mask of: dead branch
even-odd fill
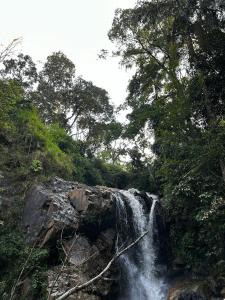
[[[61,232],[61,242],[62,248],[65,254],[65,258],[59,271],[56,275],[55,280],[54,280],[52,285],[51,286],[49,291],[47,300],[50,300],[52,292],[55,286],[58,281],[61,274],[65,265],[66,264],[73,247],[75,242],[76,241],[78,237],[76,233],[76,231],[73,238],[73,240],[69,249],[67,253],[64,247],[62,242],[64,227]]]
[[[20,44],[22,39],[20,38],[15,38],[17,39],[13,39],[3,50],[0,50],[0,63],[5,62],[3,61],[12,55],[14,50],[18,45],[19,44]]]
[[[143,238],[147,235],[148,231],[146,231],[134,241],[122,250],[116,253],[113,257],[109,262],[105,268],[96,276],[88,281],[80,285],[77,285],[72,288],[66,292],[62,295],[57,298],[56,300],[63,300],[67,298],[75,292],[87,287],[88,286],[100,279],[110,268],[113,263],[122,255],[128,250],[135,245]]]

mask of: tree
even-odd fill
[[[66,126],[67,115],[70,110],[71,99],[73,98],[73,94],[75,78],[75,66],[64,54],[60,52],[56,52],[49,56],[48,56],[43,68],[39,74],[38,85],[37,89],[32,95],[32,100],[34,104],[38,109],[41,115],[46,123],[51,123],[58,122],[65,126]]]
[[[67,58],[62,52],[56,52],[46,58],[47,60],[42,69],[39,75],[38,87],[36,91],[32,93],[32,100],[34,104],[38,109],[43,118],[47,124],[58,123],[68,131],[72,133],[77,139],[89,140],[90,144],[98,141],[103,134],[104,128],[107,124],[113,120],[113,107],[110,103],[108,93],[103,89],[96,86],[91,82],[86,81],[80,77],[76,77],[75,70],[75,66],[72,61]]]
[[[127,105],[133,108],[129,117],[131,126],[134,130],[134,136],[147,125],[154,130],[156,141],[160,148],[161,153],[169,148],[162,145],[183,143],[187,137],[195,141],[197,136],[210,136],[208,142],[210,142],[211,136],[221,132],[219,124],[224,116],[224,101],[225,91],[223,83],[225,74],[224,69],[225,35],[223,31],[224,21],[224,4],[218,1],[170,1],[139,1],[134,9],[118,10],[115,16],[112,28],[109,34],[110,39],[119,43],[118,51],[122,58],[122,63],[129,67],[132,63],[138,68],[129,85],[129,95],[127,99]],[[218,162],[221,166],[222,174],[224,174],[224,149],[222,144],[218,154]]]
[[[132,139],[143,134],[154,131],[154,142],[152,149],[156,157],[156,176],[163,192],[164,202],[168,209],[169,219],[171,223],[171,241],[174,241],[173,250],[176,254],[180,251],[190,265],[201,261],[202,251],[210,252],[202,240],[201,235],[207,231],[211,232],[211,238],[207,233],[207,244],[211,245],[216,242],[212,237],[216,236],[216,240],[223,250],[219,253],[209,255],[211,266],[223,256],[224,250],[221,239],[222,229],[215,220],[214,228],[209,228],[198,221],[198,210],[209,209],[215,198],[225,197],[225,145],[224,141],[225,93],[224,83],[225,79],[225,35],[224,31],[225,19],[225,5],[222,1],[212,0],[189,0],[153,0],[151,1],[138,1],[134,9],[117,10],[109,36],[112,41],[117,43],[117,54],[121,56],[121,63],[127,67],[135,66],[136,71],[128,86],[129,95],[126,100],[126,106],[131,108],[131,112],[128,116],[129,122],[127,132],[128,137]],[[179,224],[183,224],[183,230],[179,229]],[[181,245],[179,249],[174,246]],[[185,217],[186,223],[182,223]],[[199,244],[195,241],[199,239]]]
[[[1,72],[2,77],[6,79],[12,79],[16,81],[26,90],[31,90],[34,88],[34,84],[37,82],[38,76],[36,66],[29,55],[25,55],[21,53],[15,58],[5,59],[3,63],[4,67],[4,68]]]
[[[16,82],[12,80],[8,81],[6,81],[0,80],[0,133],[4,130],[12,126],[12,119],[16,104],[20,101],[22,93],[22,91]]]

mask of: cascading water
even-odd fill
[[[128,251],[119,259],[122,266],[124,281],[124,286],[119,300],[166,300],[166,295],[165,290],[166,286],[162,279],[157,277],[156,272],[156,267],[155,263],[156,259],[156,254],[154,248],[153,238],[154,214],[157,201],[157,196],[147,195],[147,196],[152,198],[152,202],[150,211],[147,215],[144,205],[137,195],[139,192],[133,189],[128,191],[120,191],[116,193],[118,217],[118,234],[117,247],[120,251],[128,241],[132,235],[132,241],[148,230],[148,234],[135,246],[135,248]]]

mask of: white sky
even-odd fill
[[[82,75],[85,80],[92,80],[94,84],[107,90],[113,103],[117,105],[121,104],[125,99],[128,80],[131,76],[131,72],[127,72],[119,67],[118,59],[114,58],[103,60],[97,59],[97,55],[102,48],[111,50],[113,46],[107,37],[107,33],[111,26],[115,9],[119,7],[123,8],[134,7],[136,0],[35,0],[0,0],[1,4],[0,19],[0,43],[5,45],[15,38],[22,37],[23,41],[20,47],[23,52],[30,55],[34,61],[45,61],[46,57],[54,51],[62,51],[75,63],[78,75]]]

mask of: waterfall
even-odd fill
[[[156,254],[154,248],[153,238],[154,222],[154,214],[157,201],[157,197],[146,193],[147,197],[151,197],[152,201],[150,212],[146,214],[146,208],[138,195],[138,191],[133,189],[126,191],[120,191],[116,193],[116,199],[118,215],[118,229],[117,250],[122,248],[131,241],[142,235],[147,229],[149,232],[136,246],[125,253],[120,259],[124,280],[122,291],[119,300],[166,300],[165,291],[165,284],[163,280],[157,276],[155,260],[156,262]]]

